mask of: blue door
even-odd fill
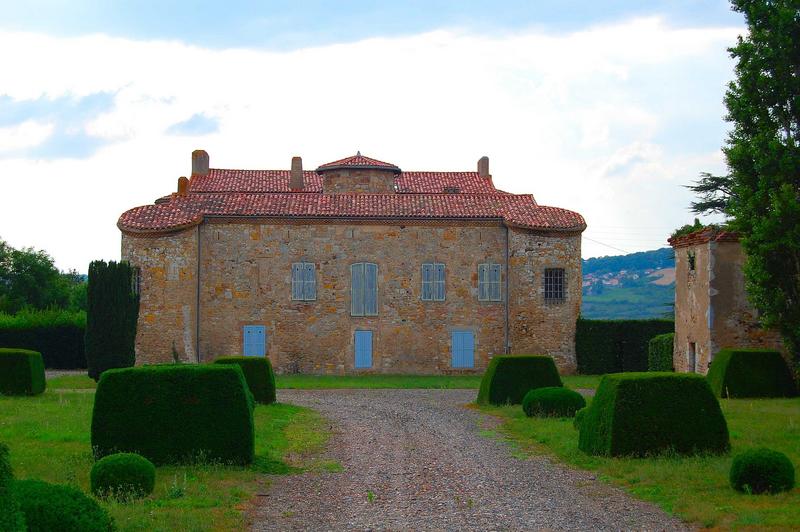
[[[372,339],[373,335],[372,331],[355,331],[355,368],[372,368]]]
[[[474,368],[474,333],[471,331],[452,331],[452,340],[451,351],[452,361],[451,363],[453,368]]]
[[[266,327],[258,325],[249,325],[243,327],[243,356],[258,356],[262,357],[266,355]]]

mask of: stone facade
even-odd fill
[[[245,327],[258,326],[266,331],[266,353],[277,371],[321,374],[382,373],[433,374],[483,372],[491,357],[501,353],[552,355],[563,373],[576,370],[574,336],[581,300],[581,233],[586,226],[579,214],[550,207],[538,207],[533,201],[494,190],[486,157],[480,160],[478,173],[405,173],[406,198],[400,198],[395,181],[401,169],[360,155],[317,168],[323,190],[308,191],[299,157],[292,161],[292,172],[268,171],[240,175],[236,171],[208,169],[208,154],[197,150],[193,155],[193,178],[179,187],[179,193],[158,200],[156,205],[137,207],[121,216],[122,258],[139,268],[141,302],[136,343],[137,363],[208,362],[222,355],[243,354]],[[351,264],[364,262],[377,264],[377,316],[351,316]],[[335,208],[351,210],[322,216],[260,215],[250,210],[255,187],[276,187],[289,208],[294,201],[328,212]],[[317,297],[311,301],[292,300],[292,265],[299,262],[314,264]],[[422,300],[422,263],[445,264],[445,300]],[[499,264],[501,275],[501,301],[479,301],[479,263]],[[453,332],[470,332],[474,341],[473,368],[454,369]],[[372,330],[372,365],[368,369],[355,368],[355,333]],[[545,300],[544,274],[546,268],[564,269],[564,298]],[[458,195],[451,190],[482,188],[485,192]],[[442,179],[441,194],[428,194],[436,185]],[[229,210],[212,212],[222,201]],[[521,227],[542,221],[546,227]],[[416,209],[431,208],[430,216]],[[414,186],[426,191],[413,194]],[[273,194],[260,188],[258,194]],[[332,198],[346,198],[337,204]]]
[[[783,349],[779,334],[774,331],[761,328],[754,310],[747,300],[744,277],[742,267],[746,258],[735,234],[707,229],[702,231],[670,240],[675,250],[676,278],[675,303],[675,336],[673,363],[676,371],[706,373],[711,362],[718,351],[724,348],[758,348]]]

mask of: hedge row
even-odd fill
[[[22,312],[12,315],[0,314],[0,347],[29,349],[41,353],[46,368],[61,369],[83,369],[87,367],[84,351],[84,338],[86,323],[86,314],[82,312],[52,311],[39,311],[37,312]]]
[[[579,319],[577,323],[576,340],[576,355],[579,374],[598,374],[648,371],[648,342],[655,336],[674,331],[674,320],[591,320]]]

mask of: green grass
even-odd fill
[[[93,379],[84,374],[85,375],[65,375],[52,378],[47,380],[47,390],[66,389],[95,389],[97,384]]]
[[[180,530],[241,529],[245,526],[242,510],[257,492],[265,489],[262,473],[285,474],[309,468],[335,470],[338,464],[311,460],[310,456],[324,448],[328,435],[327,424],[312,410],[285,404],[256,406],[256,460],[250,468],[222,466],[216,464],[158,467],[154,494],[140,501],[124,504],[112,501],[102,502],[110,511],[121,530],[161,531]],[[20,398],[0,397],[0,440],[8,444],[16,478],[38,478],[49,482],[70,484],[89,492],[89,473],[93,463],[89,431],[94,393],[66,393],[47,391],[42,396]]]
[[[567,464],[597,472],[599,478],[622,487],[637,497],[650,501],[685,520],[702,526],[730,528],[753,527],[800,528],[800,486],[788,493],[768,496],[750,496],[737,493],[729,486],[728,475],[733,455],[748,448],[764,446],[786,453],[800,471],[800,398],[760,400],[721,400],[722,409],[728,423],[732,446],[732,455],[687,457],[665,456],[643,459],[594,457],[577,450],[578,434],[570,419],[527,418],[519,407],[480,407],[483,411],[501,416],[506,421],[499,430],[527,454],[551,454]]]

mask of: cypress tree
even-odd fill
[[[89,376],[98,381],[102,372],[107,369],[133,366],[135,362],[135,353],[134,348],[139,305],[139,296],[134,291],[134,269],[126,262],[118,262],[92,261],[88,271],[87,318],[85,344],[85,349]]]

